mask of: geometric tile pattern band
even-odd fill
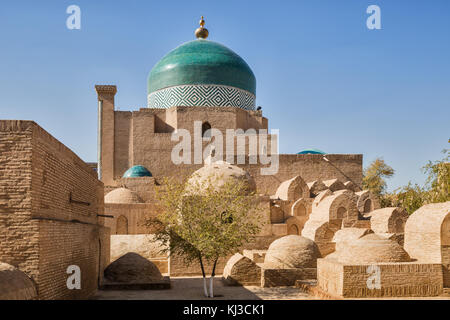
[[[217,85],[181,85],[166,88],[153,92],[148,95],[148,108],[169,108],[175,106],[197,106],[214,107],[218,106],[231,107],[236,107],[248,110],[255,110],[255,96],[248,91],[229,86]]]

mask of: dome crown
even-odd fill
[[[341,263],[352,264],[383,263],[398,262],[409,262],[411,260],[407,252],[396,242],[380,235],[374,233],[370,233],[360,238],[342,243],[336,251],[326,257],[326,259],[334,259]]]
[[[317,268],[317,259],[321,257],[319,249],[315,242],[305,237],[294,235],[287,235],[276,240],[271,243],[267,251],[264,262],[265,265],[271,268],[283,269],[290,268]]]
[[[173,86],[193,84],[209,84],[224,85],[234,87],[256,94],[256,80],[252,71],[248,65],[241,57],[231,50],[223,45],[218,43],[200,38],[183,44],[171,51],[156,64],[151,71],[148,78],[148,94],[161,89]]]
[[[129,189],[121,187],[113,190],[106,194],[104,200],[105,203],[124,203],[129,204],[142,203],[144,202],[139,196],[137,193]]]
[[[231,181],[242,182],[248,195],[256,191],[256,185],[254,180],[248,172],[234,165],[232,165],[224,161],[218,161],[210,164],[207,164],[193,173],[187,182],[186,189],[187,193],[192,194],[200,193],[206,190],[210,187],[214,190],[218,190]]]

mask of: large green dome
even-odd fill
[[[256,90],[256,79],[248,64],[236,53],[219,43],[203,39],[198,39],[183,44],[171,51],[157,63],[151,71],[148,78],[148,89],[149,107],[169,107],[177,105],[196,106],[234,106],[253,110]]]

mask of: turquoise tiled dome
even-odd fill
[[[186,84],[220,84],[239,88],[250,92],[256,94],[256,80],[252,71],[245,61],[238,55],[228,48],[219,43],[203,39],[198,39],[183,44],[171,51],[157,63],[151,71],[148,78],[148,93],[156,91],[160,89],[172,86]]]
[[[143,166],[141,165],[137,165],[130,168],[124,173],[123,178],[127,178],[144,177],[151,177],[152,175],[150,171]]]
[[[316,149],[307,149],[297,153],[298,154],[320,154],[325,155],[326,153],[320,150]]]
[[[154,66],[148,77],[148,93],[149,107],[193,106],[234,106],[246,109],[253,109],[256,91],[256,79],[248,64],[237,54],[222,44],[204,39],[198,39],[183,44],[171,51]]]

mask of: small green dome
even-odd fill
[[[151,177],[152,175],[150,171],[143,166],[141,165],[137,165],[130,168],[124,173],[123,178],[127,178],[146,177]]]
[[[307,149],[297,153],[298,154],[318,154],[325,155],[326,153],[320,150],[316,149]]]
[[[256,80],[252,71],[248,65],[241,57],[231,50],[219,43],[203,39],[198,39],[183,44],[171,51],[156,64],[151,71],[148,78],[148,94],[168,87],[184,85],[213,84],[233,87],[247,91],[254,95],[256,92]]]

